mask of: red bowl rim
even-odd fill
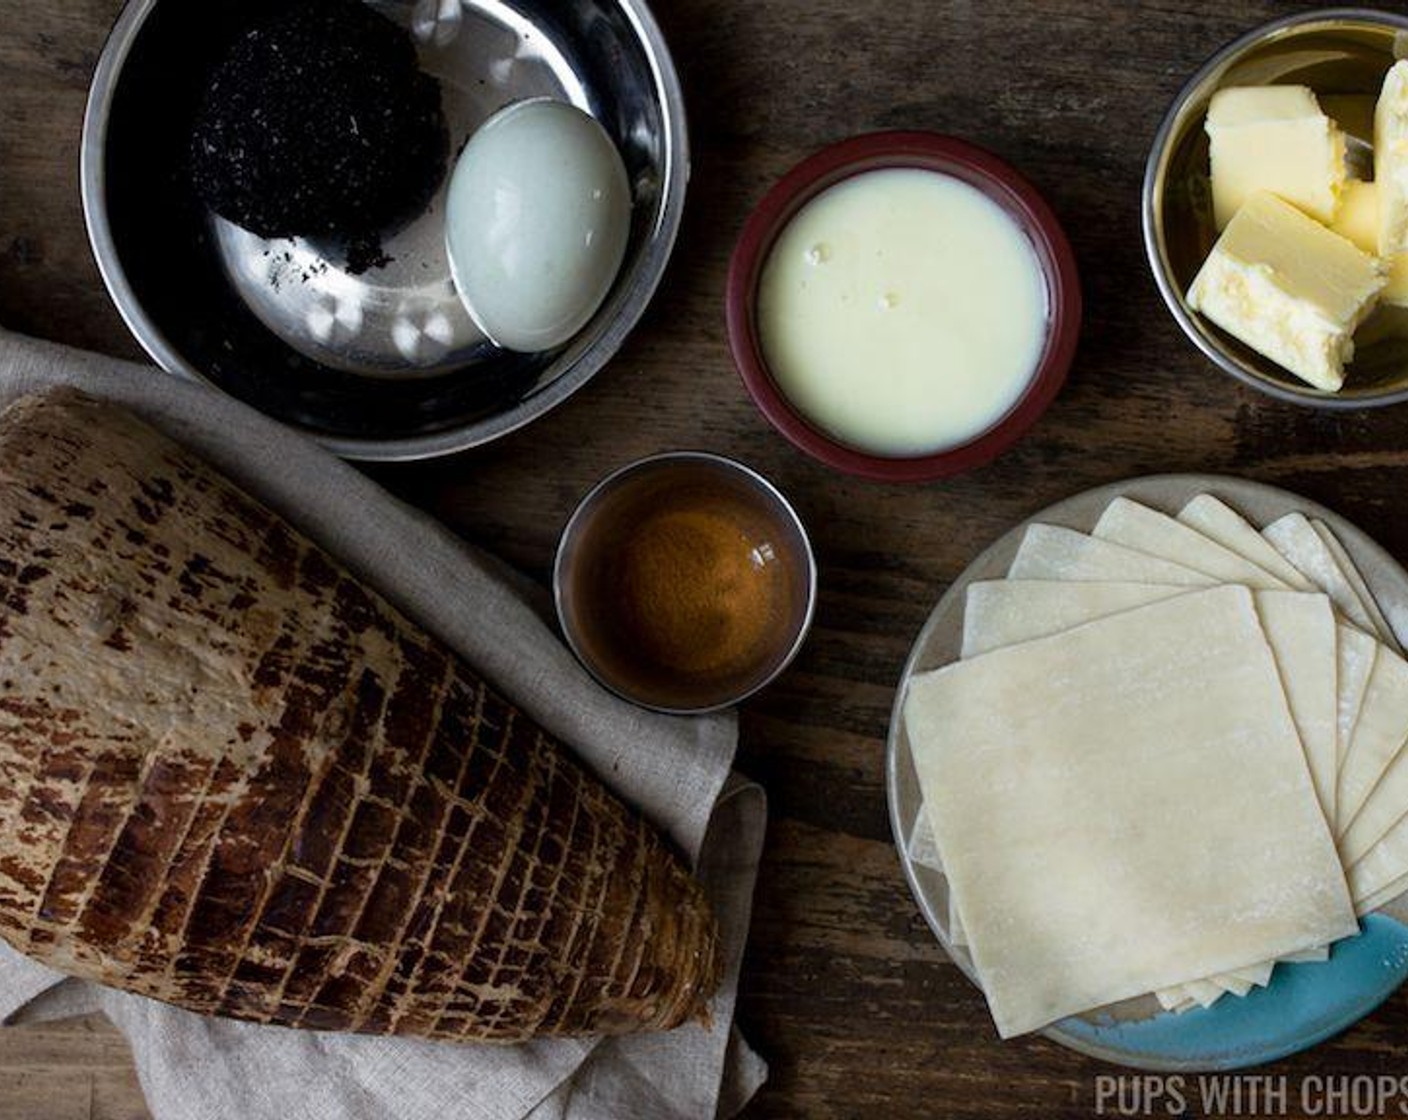
[[[854,136],[826,147],[796,165],[773,186],[748,218],[731,257],[726,290],[727,331],[733,359],[743,382],[758,408],[777,430],[803,452],[840,471],[878,481],[926,481],[951,476],[986,463],[1018,440],[1046,409],[1064,383],[1077,346],[1083,303],[1074,252],[1054,213],[1029,181],[999,157],[969,142],[947,135],[924,131],[881,131]],[[909,457],[885,457],[860,451],[819,430],[800,414],[776,386],[762,356],[756,328],[756,291],[761,268],[778,234],[802,206],[825,189],[857,174],[887,168],[914,168],[947,173],[981,190],[1015,219],[1034,244],[1048,290],[1049,314],[1046,342],[1035,373],[1022,397],[994,425],[967,443],[935,453]]]

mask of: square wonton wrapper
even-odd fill
[[[1336,622],[1327,596],[1315,593],[1258,590],[1253,593],[1258,615],[1276,661],[1293,721],[1301,740],[1317,795],[1328,824],[1332,824],[1336,769],[1336,719],[1337,645]],[[1120,583],[1071,583],[1003,580],[969,584],[965,598],[963,658],[1058,633],[1091,621],[1187,592],[1189,588]],[[1249,978],[1230,973],[1206,978],[1218,990],[1245,994],[1252,983],[1266,984],[1272,964],[1264,961]],[[1174,1006],[1197,985],[1179,986],[1154,993],[1166,1008]],[[950,894],[949,936],[957,946],[968,943]],[[927,840],[933,852],[938,852],[927,818],[920,814],[924,827],[914,829],[913,837]],[[1135,536],[1125,547],[1149,546],[1152,555],[1158,542]],[[1183,534],[1196,532],[1176,522]],[[1147,510],[1150,520],[1164,516]],[[1205,994],[1198,1002],[1205,1006],[1210,1002]],[[1126,503],[1135,512],[1146,508]]]
[[[1184,523],[1128,498],[1115,497],[1105,509],[1092,532],[1092,536],[1172,561],[1203,573],[1220,583],[1236,583],[1263,590],[1289,590],[1292,585]]]
[[[904,712],[919,779],[977,968],[999,1031],[1004,1038],[1038,1028],[1064,1016],[1333,941],[1358,929],[1344,879],[1249,591],[1230,586],[1184,595],[914,678]]]

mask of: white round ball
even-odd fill
[[[631,192],[620,153],[600,124],[588,114],[565,102],[534,100],[512,104],[490,117],[464,147],[449,185],[446,218],[446,242],[451,271],[461,299],[477,325],[495,344],[517,351],[543,351],[568,341],[590,320],[611,289],[624,257],[630,228]]]

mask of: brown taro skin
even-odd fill
[[[295,1027],[479,1042],[662,1029],[703,1017],[718,980],[717,927],[699,886],[657,833],[481,678],[282,520],[195,456],[120,409],[65,390],[19,400],[0,419],[0,938],[51,967],[200,1012]]]

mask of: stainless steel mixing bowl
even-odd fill
[[[211,214],[193,194],[185,154],[204,81],[261,0],[131,0],[111,34],[92,81],[82,143],[82,191],[90,239],[108,290],[138,341],[166,371],[205,381],[310,435],[341,456],[369,460],[417,459],[467,449],[513,431],[565,400],[608,362],[642,314],[663,274],[680,222],[689,167],[683,100],[669,51],[644,0],[378,0],[371,5],[412,31],[423,67],[440,81],[452,156],[485,117],[511,101],[541,95],[566,100],[594,114],[619,145],[632,183],[634,211],[627,255],[612,291],[591,322],[565,346],[540,354],[507,353],[488,342],[467,316],[453,288],[443,245],[444,182],[425,212],[383,241],[391,263],[354,276],[334,246],[304,239],[263,240]]]
[[[1256,28],[1215,53],[1177,94],[1154,139],[1144,178],[1142,204],[1144,240],[1152,271],[1166,304],[1185,334],[1208,358],[1233,377],[1272,396],[1320,408],[1348,410],[1408,401],[1408,338],[1390,336],[1360,347],[1342,390],[1334,394],[1315,389],[1231,337],[1187,307],[1186,292],[1217,237],[1212,220],[1205,114],[1213,93],[1225,86],[1290,83],[1307,85],[1322,97],[1336,97],[1331,116],[1360,100],[1359,116],[1378,94],[1384,75],[1408,44],[1408,16],[1366,9],[1330,9],[1293,14]],[[1370,146],[1361,140],[1356,145],[1365,158]]]

